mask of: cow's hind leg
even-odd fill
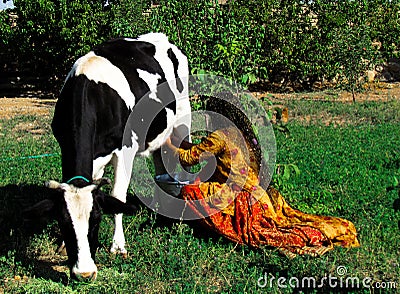
[[[112,195],[121,201],[126,203],[126,196],[130,181],[132,168],[133,164],[133,160],[137,152],[137,148],[132,147],[128,148],[124,147],[122,150],[115,152],[112,161],[114,168],[115,177],[114,178],[114,186],[112,191]],[[112,246],[111,247],[111,253],[119,253],[123,255],[127,255],[127,251],[125,248],[125,239],[122,221],[123,214],[115,214],[115,226]]]

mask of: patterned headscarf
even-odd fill
[[[203,97],[206,102],[206,110],[209,111],[215,112],[222,115],[226,119],[230,120],[241,132],[247,144],[250,148],[249,152],[250,151],[253,155],[256,162],[256,172],[259,172],[259,167],[261,166],[262,158],[262,154],[261,149],[258,143],[259,141],[254,131],[252,123],[242,110],[243,108],[240,103],[238,98],[230,93],[222,93],[215,97]],[[218,123],[212,122],[213,125],[218,125]]]

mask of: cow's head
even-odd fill
[[[52,189],[51,198],[42,201],[38,203],[24,212],[26,217],[29,218],[46,215],[55,218],[58,222],[62,236],[66,246],[71,277],[80,280],[94,280],[97,276],[97,267],[95,264],[95,256],[98,245],[98,232],[101,219],[102,213],[111,214],[123,213],[126,214],[132,214],[136,211],[136,207],[132,204],[123,203],[117,199],[106,194],[98,189],[103,185],[109,181],[104,180],[97,184],[90,184],[85,186],[77,187],[77,184],[69,184],[50,181],[46,184],[48,188]]]

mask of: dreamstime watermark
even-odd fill
[[[382,289],[397,289],[400,285],[393,281],[386,282],[382,281],[375,281],[370,277],[366,277],[360,278],[356,276],[347,276],[347,268],[344,266],[337,266],[335,274],[326,275],[321,278],[311,277],[302,277],[300,278],[295,276],[291,277],[277,277],[270,273],[266,272],[257,279],[257,286],[261,288],[274,288],[313,289],[323,288],[342,289],[359,289],[363,288]]]

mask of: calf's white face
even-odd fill
[[[95,256],[98,245],[98,232],[101,219],[103,213],[114,214],[118,213],[133,214],[136,209],[134,205],[121,202],[115,198],[110,196],[99,190],[101,185],[90,184],[81,188],[72,184],[58,183],[54,181],[47,182],[47,187],[51,188],[54,192],[51,199],[47,199],[40,202],[33,207],[25,211],[25,216],[34,217],[45,214],[52,216],[58,221],[62,236],[66,246],[71,277],[80,280],[94,280],[97,276],[97,267],[95,264]]]
[[[94,184],[83,188],[78,188],[72,185],[62,184],[59,186],[64,192],[64,198],[66,205],[72,224],[77,244],[77,260],[73,266],[72,271],[73,275],[78,278],[89,279],[95,279],[97,275],[97,268],[91,256],[89,241],[88,237],[89,233],[89,221],[93,207],[93,201],[92,192],[96,187]]]

